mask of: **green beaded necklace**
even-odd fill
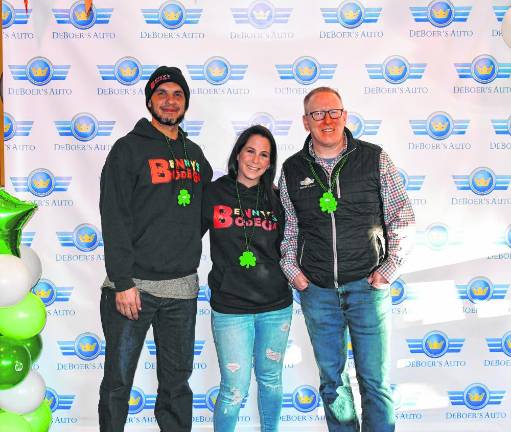
[[[253,252],[249,248],[254,235],[255,228],[255,224],[252,225],[252,230],[249,237],[247,233],[246,224],[245,213],[243,209],[240,197],[237,180],[235,180],[235,185],[238,202],[240,210],[242,215],[243,223],[243,230],[245,241],[245,249],[239,257],[239,265],[248,269],[251,267],[255,267],[257,259]],[[258,212],[259,201],[260,187],[260,183],[258,183],[257,188],[256,208],[255,211]]]
[[[337,200],[333,194],[332,190],[333,190],[338,179],[341,170],[345,164],[347,160],[347,154],[341,160],[340,164],[337,167],[332,174],[332,179],[330,187],[325,186],[319,177],[314,168],[312,162],[308,159],[309,166],[313,176],[317,181],[319,185],[324,192],[320,198],[319,201],[320,208],[322,212],[325,212],[330,214],[336,211],[337,207]]]
[[[191,202],[191,196],[187,188],[181,188],[178,195],[177,200],[178,205],[184,207],[188,206]],[[174,164],[176,167],[176,156],[173,149],[169,139],[166,135],[164,135],[167,144],[172,154],[174,160]],[[187,152],[186,139],[183,138],[182,141],[185,159],[189,160]],[[179,139],[180,133],[178,130],[178,137]],[[192,181],[192,187],[193,185],[193,179]]]

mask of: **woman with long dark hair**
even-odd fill
[[[203,201],[203,232],[209,229],[211,256],[213,264],[208,280],[211,290],[212,328],[221,374],[220,390],[216,402],[214,414],[214,430],[218,432],[231,432],[235,430],[240,407],[247,396],[253,364],[258,388],[258,405],[262,432],[277,432],[282,401],[282,369],[292,315],[292,296],[286,279],[282,273],[279,264],[279,247],[283,225],[283,210],[273,185],[276,169],[277,150],[274,138],[269,130],[262,126],[255,125],[242,132],[235,143],[228,162],[229,173],[212,183],[205,190]]]

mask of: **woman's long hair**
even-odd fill
[[[238,174],[238,162],[237,157],[251,136],[255,135],[259,135],[267,139],[270,144],[270,165],[260,179],[261,184],[263,188],[263,195],[268,201],[275,216],[281,219],[280,210],[281,206],[275,189],[273,185],[276,173],[277,157],[277,148],[275,140],[270,130],[261,125],[253,125],[241,133],[237,139],[229,158],[228,165],[228,175],[236,181]]]

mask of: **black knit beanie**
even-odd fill
[[[179,85],[183,90],[185,98],[185,110],[188,110],[190,95],[190,91],[187,83],[180,69],[176,67],[160,66],[151,75],[145,87],[146,106],[147,106],[152,95],[159,85],[166,82],[173,82]]]

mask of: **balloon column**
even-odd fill
[[[46,323],[46,311],[43,303],[37,296],[30,292],[41,276],[41,263],[36,253],[31,249],[20,244],[22,229],[37,208],[35,204],[17,199],[0,188],[0,432],[47,432],[51,424],[51,412],[49,404],[45,399],[46,387],[43,378],[31,367],[40,355],[42,344],[39,334]]]

